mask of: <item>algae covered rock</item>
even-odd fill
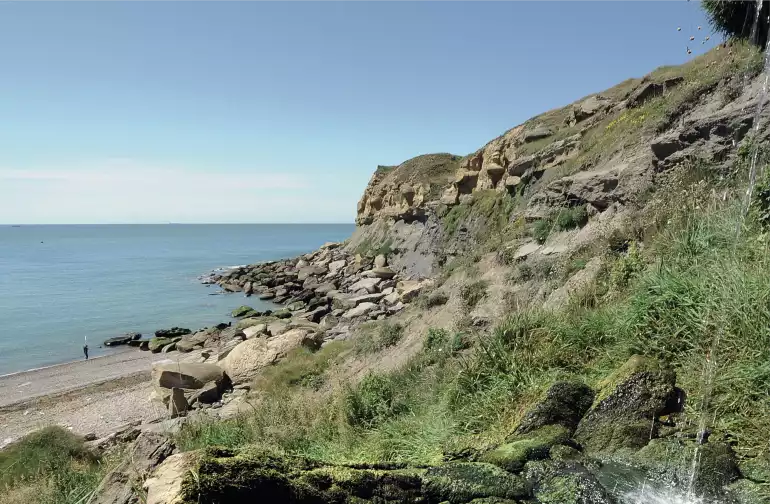
[[[202,503],[234,504],[244,502],[273,502],[305,504],[332,504],[441,503],[510,504],[530,495],[528,483],[523,479],[490,464],[465,462],[447,464],[426,469],[397,464],[351,465],[328,464],[299,457],[282,455],[248,447],[234,450],[212,448],[200,454],[198,465],[190,470],[181,487],[180,500],[186,504]]]
[[[770,502],[770,489],[767,485],[763,485],[747,479],[740,479],[726,487],[728,497],[736,504],[765,504]]]
[[[541,400],[532,407],[524,416],[516,430],[520,434],[524,434],[548,425],[560,425],[569,429],[570,433],[574,431],[581,419],[591,406],[594,399],[594,393],[591,388],[580,382],[561,381],[552,385]]]
[[[509,473],[492,464],[468,462],[453,462],[428,469],[423,477],[423,494],[428,502],[435,502],[466,503],[478,498],[492,497],[506,499],[526,498],[529,494],[529,487],[523,478]]]
[[[569,441],[570,431],[565,427],[558,425],[549,425],[525,434],[514,436],[511,441],[483,455],[479,460],[493,464],[510,472],[520,472],[528,461],[548,458],[551,447]]]
[[[251,449],[233,450],[210,449],[201,458],[195,478],[188,477],[182,487],[183,503],[229,503],[253,502],[312,503],[419,502],[422,483],[421,476],[424,470],[366,468],[357,468],[324,464],[299,457],[283,456]]]
[[[533,493],[540,504],[617,504],[617,502],[601,484],[595,476],[583,466],[575,462],[540,461],[527,464],[526,476],[533,484]]]
[[[162,337],[154,337],[149,340],[148,345],[148,349],[153,353],[160,353],[163,348],[179,340],[170,338]]]
[[[256,311],[251,307],[243,305],[231,311],[231,316],[235,318],[239,318],[257,314]]]
[[[600,452],[610,454],[622,449],[637,449],[646,445],[651,438],[657,437],[659,426],[657,421],[660,416],[680,411],[683,405],[683,392],[675,387],[675,373],[654,360],[639,356],[634,356],[603,382],[593,406],[581,421],[575,433],[575,438],[587,452]]]
[[[722,496],[725,486],[736,480],[740,475],[735,454],[730,446],[721,442],[709,442],[700,446],[693,440],[668,438],[653,440],[646,446],[630,457],[629,462],[646,470],[648,474],[657,479],[670,482],[675,485],[684,484],[691,485],[695,494],[709,496]],[[696,450],[700,450],[697,454],[698,463],[694,474],[692,473],[693,461],[696,457]]]

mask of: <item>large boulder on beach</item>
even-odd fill
[[[244,341],[235,346],[224,359],[217,363],[234,385],[249,382],[259,374],[262,369],[276,362],[286,355],[290,350],[302,346],[314,349],[320,347],[321,339],[317,334],[303,328],[296,328],[269,339],[261,338],[255,338]]]
[[[127,345],[132,341],[137,340],[141,338],[141,333],[129,333],[124,335],[107,339],[103,342],[104,346],[112,347],[113,346]]]
[[[215,382],[224,387],[228,386],[228,381],[221,368],[215,364],[165,361],[167,362],[153,363],[151,373],[152,381],[155,386],[168,389],[176,388],[185,389],[200,389],[210,382]]]
[[[173,327],[169,329],[163,329],[155,331],[155,336],[159,338],[169,338],[180,337],[192,333],[191,329],[177,327]]]

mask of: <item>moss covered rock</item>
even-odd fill
[[[511,472],[518,472],[522,470],[527,461],[546,459],[552,446],[570,441],[570,430],[560,425],[549,425],[525,434],[514,436],[511,441],[483,455],[480,460],[484,462],[488,462]]]
[[[526,498],[530,494],[528,485],[524,479],[505,471],[494,465],[485,463],[465,462],[453,462],[444,465],[428,469],[423,477],[423,497],[429,502],[467,503],[475,499],[495,497],[505,499]]]
[[[677,485],[692,483],[694,493],[701,496],[720,497],[724,494],[724,487],[740,477],[736,457],[730,446],[721,442],[711,442],[698,446],[694,440],[668,438],[653,440],[646,446],[630,457],[630,462],[644,469],[654,478]],[[698,457],[699,461],[693,478],[691,465],[699,448]]]
[[[231,312],[231,316],[235,318],[239,318],[253,315],[257,317],[257,312],[251,307],[243,305],[235,309]]]
[[[745,479],[740,479],[726,487],[728,497],[736,504],[766,504],[770,502],[770,486]]]
[[[445,502],[452,503],[503,504],[529,495],[527,482],[490,464],[476,463],[454,463],[427,469],[394,464],[350,466],[326,464],[299,457],[284,456],[251,448],[238,450],[210,449],[201,455],[197,466],[183,482],[181,497],[184,503],[212,503],[223,504],[247,502],[271,502],[313,504],[411,503],[415,502],[434,503]]]
[[[745,459],[739,462],[739,468],[743,477],[759,483],[770,483],[770,454],[765,454],[758,457]]]
[[[542,399],[526,412],[515,432],[524,434],[548,425],[560,425],[569,429],[571,434],[574,431],[581,419],[591,406],[594,399],[594,393],[591,388],[583,383],[577,382],[564,381],[553,384],[544,395]]]
[[[654,360],[639,356],[634,356],[599,385],[599,391],[592,407],[580,422],[575,433],[575,440],[582,444],[586,451],[610,454],[622,449],[637,449],[645,446],[650,439],[657,437],[659,426],[658,417],[681,411],[683,392],[675,387],[675,373]]]
[[[172,338],[160,337],[154,337],[149,340],[148,347],[149,350],[154,353],[158,353],[161,352],[162,348],[176,341]]]
[[[534,495],[540,504],[613,504],[617,502],[592,474],[583,466],[576,462],[539,461],[527,463],[526,473],[527,479],[532,482]]]

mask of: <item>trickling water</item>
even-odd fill
[[[722,334],[722,326],[718,325],[705,360],[702,384],[702,397],[699,414],[698,425],[698,443],[693,455],[687,492],[685,498],[690,500],[680,502],[693,503],[701,503],[694,494],[694,485],[702,453],[701,446],[707,441],[710,406],[717,366],[717,354]],[[762,170],[759,161],[760,146],[757,140],[760,126],[761,115],[767,102],[770,79],[770,44],[767,44],[764,55],[763,82],[753,119],[751,138],[753,140],[748,181],[741,213],[738,220],[736,232],[736,244],[743,228],[744,222],[750,208],[753,192],[756,185],[758,176]],[[756,13],[750,39],[756,40],[763,0],[757,0],[756,7]],[[669,500],[658,501],[662,503],[677,504],[681,501]],[[657,501],[648,498],[645,502],[657,503]]]

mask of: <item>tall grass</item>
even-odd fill
[[[104,469],[95,455],[85,447],[82,439],[58,427],[48,427],[33,433],[10,445],[0,451],[0,502],[35,502],[45,504],[80,504],[87,501],[104,474]]]

